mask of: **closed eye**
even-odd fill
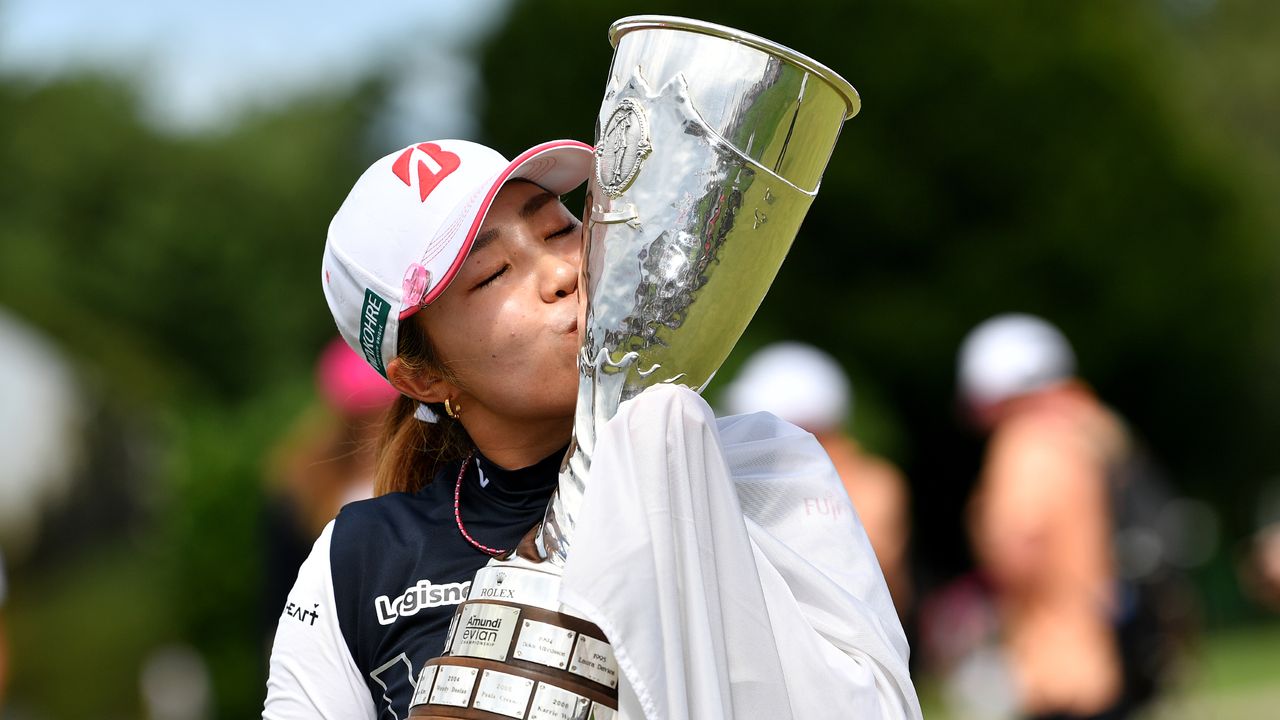
[[[581,224],[575,220],[571,220],[567,225],[553,233],[548,238],[548,240],[558,238],[572,233],[578,229]]]
[[[502,275],[510,268],[510,264],[504,264],[501,268],[483,280],[473,287],[473,290],[477,290],[486,286],[492,283]]]

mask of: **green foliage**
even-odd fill
[[[217,717],[246,717],[260,712],[265,674],[260,594],[262,459],[291,416],[309,398],[315,353],[334,333],[319,287],[319,260],[329,218],[369,160],[366,137],[384,89],[374,80],[341,96],[313,97],[211,137],[164,136],[137,119],[136,100],[125,82],[87,75],[41,85],[0,78],[0,294],[0,301],[49,333],[86,369],[117,414],[162,419],[156,436],[142,439],[165,459],[136,484],[158,499],[150,525],[91,540],[102,549],[72,560],[76,569],[38,578],[29,602],[12,614],[53,644],[16,633],[21,656],[12,696],[51,717],[138,716],[138,663],[155,644],[175,640],[195,644],[210,666]],[[52,669],[71,652],[77,658],[111,659],[70,695],[49,684],[66,678]],[[92,621],[73,611],[75,598],[102,598]]]
[[[276,440],[312,394],[308,375],[263,391],[251,401],[234,407],[178,406],[172,409],[173,443],[166,469],[174,502],[169,505],[181,510],[164,515],[156,541],[170,551],[165,556],[165,588],[182,637],[203,651],[211,670],[219,717],[245,717],[259,713],[264,695],[265,661],[269,647],[260,625],[263,575],[262,512],[264,461]]]
[[[174,637],[173,612],[164,594],[155,592],[163,577],[158,565],[164,554],[154,544],[129,540],[86,548],[82,556],[27,584],[15,588],[11,603],[5,605],[12,675],[7,699],[14,701],[13,709],[39,709],[35,716],[53,718],[96,717],[141,717],[137,687],[137,670],[153,647]],[[75,672],[87,660],[93,665],[93,673]]]
[[[139,123],[128,91],[110,79],[88,77],[42,86],[0,84],[0,198],[6,217],[0,232],[0,302],[18,309],[68,344],[78,356],[103,367],[131,391],[162,399],[182,389],[223,398],[239,398],[305,366],[331,331],[331,321],[320,311],[319,258],[330,214],[368,159],[359,155],[371,105],[378,104],[373,85],[349,98],[313,98],[278,114],[257,118],[231,133],[207,138],[165,138]]]

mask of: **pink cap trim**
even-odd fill
[[[401,321],[411,316],[440,296],[451,283],[468,256],[475,239],[491,205],[498,192],[515,171],[531,159],[547,151],[563,147],[577,147],[593,152],[593,146],[578,141],[560,140],[539,144],[527,150],[512,160],[491,185],[481,203],[459,251],[450,267],[418,303],[400,312],[399,317]]]

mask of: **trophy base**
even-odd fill
[[[427,661],[419,675],[410,709],[410,718],[441,718],[541,720],[612,720],[616,717],[618,670],[612,650],[600,628],[558,603],[559,567],[515,557],[491,561],[475,575],[468,600],[459,605],[451,625],[444,655]]]
[[[440,719],[493,720],[500,718],[517,718],[523,720],[613,720],[616,716],[616,698],[584,683],[574,683],[561,675],[537,669],[522,668],[514,675],[512,665],[495,661],[466,658],[441,658],[428,661],[423,674],[434,674],[438,683],[443,676],[455,691],[458,702],[468,702],[466,707],[435,703],[414,706],[409,717],[424,720]],[[470,697],[462,697],[468,684],[476,688]]]

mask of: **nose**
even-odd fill
[[[579,269],[578,264],[579,253],[575,252],[571,255],[563,255],[548,251],[541,260],[540,285],[540,295],[545,302],[554,302],[572,295],[577,291]]]

